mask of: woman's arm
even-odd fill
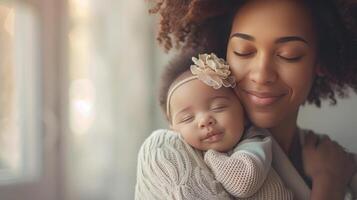
[[[306,135],[305,142],[303,149],[303,160],[305,173],[312,179],[313,183],[311,197],[312,200],[342,200],[344,199],[348,183],[356,169],[356,165],[350,153],[345,152],[343,148],[335,142],[331,141],[327,136],[319,140],[316,135],[310,133]]]

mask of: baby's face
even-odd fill
[[[243,133],[244,127],[244,116],[243,109],[238,99],[231,88],[225,88],[223,87],[217,90],[205,84],[199,80],[195,79],[184,84],[177,88],[171,97],[170,105],[171,117],[171,128],[180,133],[186,141],[192,146],[198,149],[203,150],[213,149],[222,152],[228,151],[234,147],[240,139]]]

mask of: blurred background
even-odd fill
[[[134,198],[137,153],[144,139],[155,129],[167,127],[156,101],[157,85],[161,70],[172,55],[165,54],[156,44],[155,34],[158,27],[156,18],[148,14],[149,2],[141,0],[0,0],[0,200],[125,200]],[[323,110],[308,106],[304,107],[299,118],[299,126],[313,129],[322,133],[327,133],[351,151],[357,152],[357,97],[352,92],[349,99],[339,100],[338,106],[330,107],[328,102],[323,103]]]

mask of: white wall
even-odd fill
[[[331,138],[337,141],[346,148],[351,151],[357,153],[357,96],[354,92],[350,92],[350,97],[346,99],[338,99],[338,102],[336,106],[330,106],[328,102],[324,102],[320,109],[316,107],[311,105],[305,106],[301,109],[298,121],[300,127],[314,130],[315,132],[328,134]]]

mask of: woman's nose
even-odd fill
[[[207,115],[203,116],[202,116],[199,122],[199,127],[202,128],[208,127],[212,126],[216,124],[216,121],[214,117]]]
[[[252,81],[258,84],[270,84],[275,82],[278,78],[278,74],[276,70],[275,65],[271,60],[272,60],[271,56],[267,55],[263,55],[256,57],[256,58],[255,62],[252,62],[250,67],[249,78]]]

